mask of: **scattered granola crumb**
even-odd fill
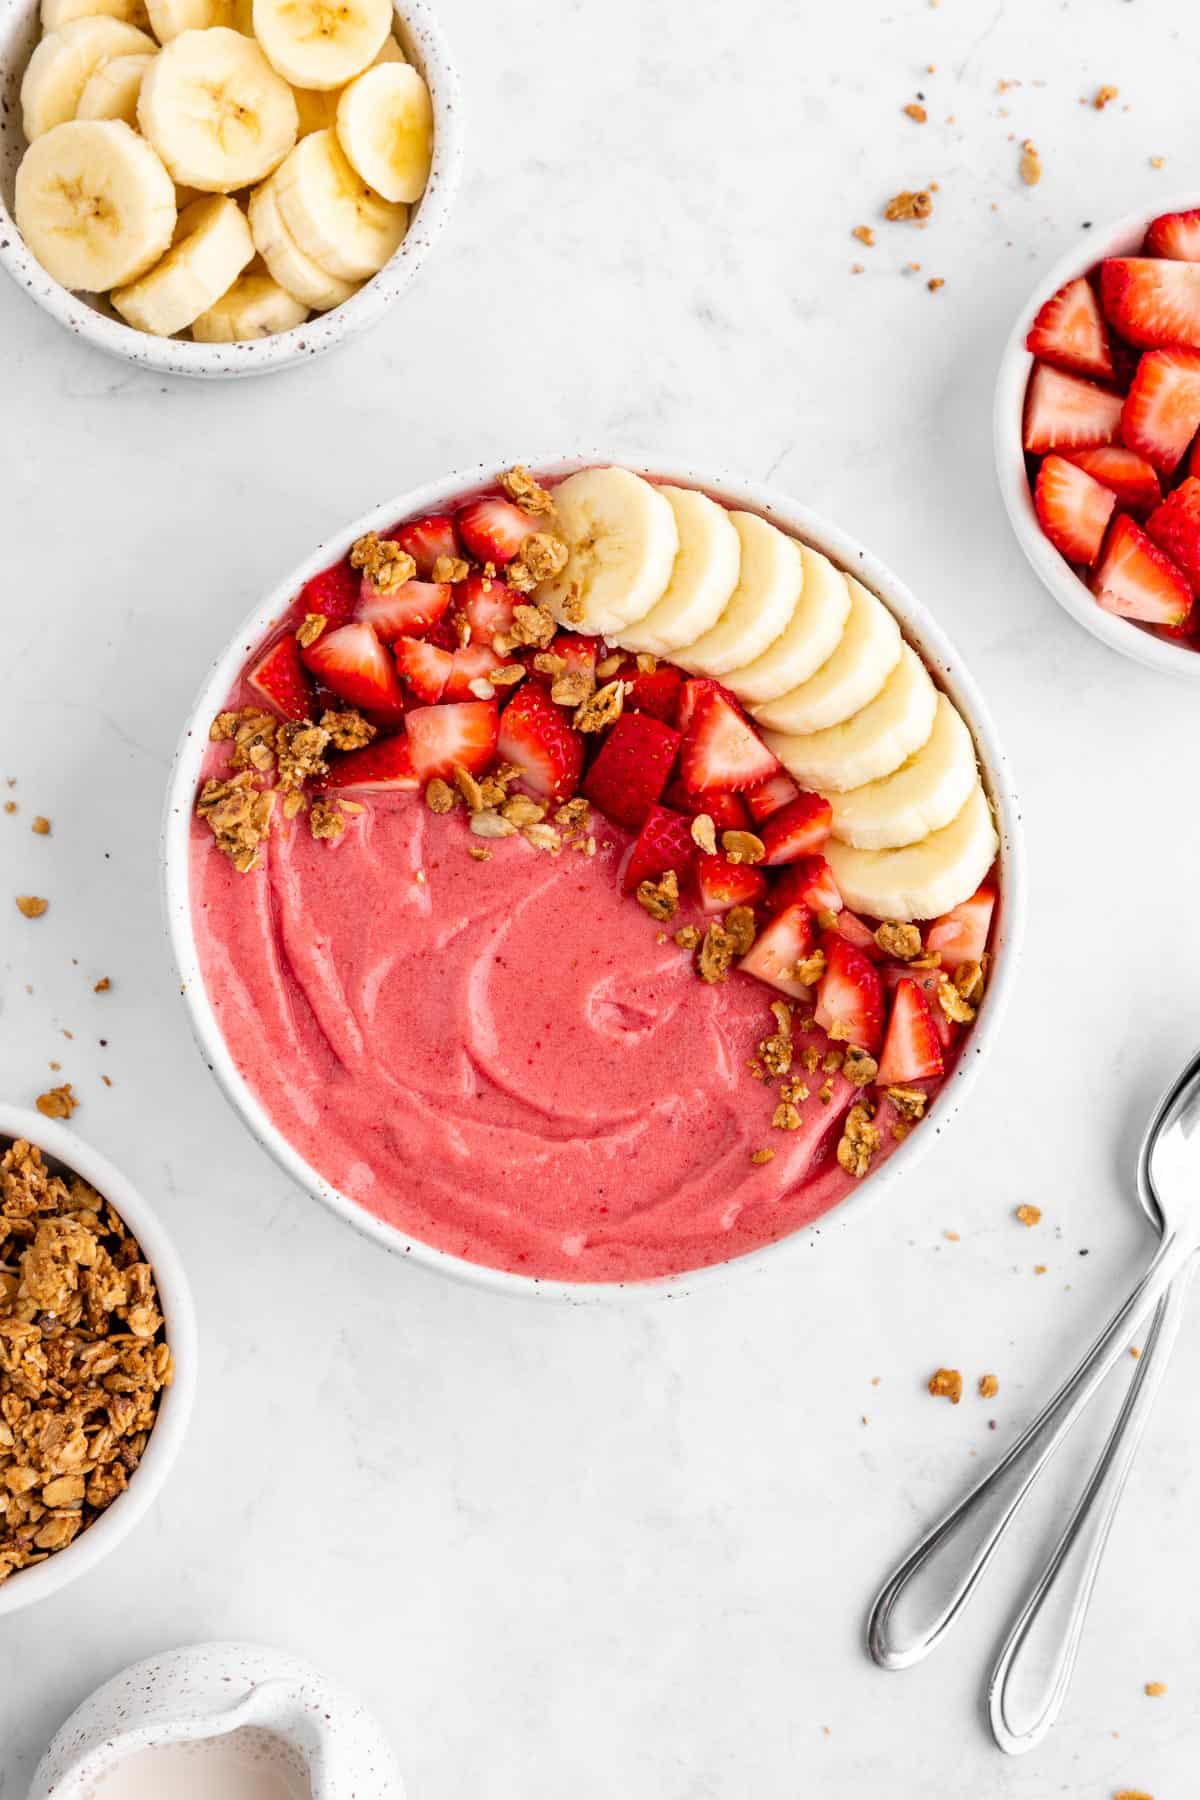
[[[101,1074],[101,1081],[106,1087],[111,1088],[113,1083],[110,1077],[106,1074]]]
[[[764,1147],[757,1149],[750,1154],[750,1162],[755,1165],[762,1165],[774,1159],[776,1152],[772,1149]]]
[[[36,835],[48,836],[51,832],[51,821],[43,815],[37,815],[32,822],[32,830]]]
[[[110,978],[104,977],[95,982],[93,990],[96,993],[101,993],[109,991],[112,985]]]
[[[876,241],[873,228],[866,224],[860,224],[853,229],[850,235],[868,247],[874,247]]]
[[[310,646],[321,636],[328,622],[326,615],[319,613],[308,613],[295,633],[296,641],[304,648]]]
[[[738,905],[730,909],[725,918],[725,929],[733,947],[734,954],[739,957],[747,953],[753,945],[756,935],[756,925],[754,911],[750,906]]]
[[[1150,165],[1153,169],[1158,170],[1162,169],[1165,165],[1165,158],[1161,156],[1151,156],[1149,159]]]
[[[376,727],[354,708],[336,712],[327,710],[322,713],[320,727],[337,750],[348,751],[364,747],[376,737]]]
[[[927,287],[929,291],[934,292],[938,291],[945,286],[945,279],[940,277],[932,277],[927,282]]]
[[[26,919],[34,919],[43,916],[47,910],[49,902],[45,898],[28,895],[17,895],[16,900],[17,908]]]
[[[879,1065],[876,1059],[860,1047],[850,1045],[841,1060],[841,1070],[846,1079],[854,1086],[861,1088],[871,1084],[877,1078]]]
[[[321,799],[314,802],[309,814],[309,825],[312,838],[319,840],[335,840],[344,833],[347,824],[337,800],[331,802]]]
[[[911,923],[895,921],[885,921],[878,926],[875,932],[875,941],[884,954],[908,962],[922,953],[923,945],[919,928]]]
[[[64,1083],[38,1096],[35,1103],[38,1111],[47,1118],[69,1120],[79,1103],[73,1092],[71,1083]]]
[[[445,814],[451,811],[458,802],[458,796],[446,781],[440,778],[432,778],[426,787],[424,797],[427,808],[435,814]]]
[[[1092,101],[1092,105],[1097,111],[1101,111],[1119,96],[1119,89],[1115,85],[1103,84],[1097,90]]]
[[[1019,170],[1022,181],[1031,186],[1039,183],[1042,176],[1042,164],[1038,151],[1031,140],[1027,139],[1023,141]]]
[[[1141,1355],[1141,1351],[1139,1347],[1135,1346],[1131,1346],[1129,1352],[1132,1359],[1139,1360]]]
[[[935,1372],[928,1382],[928,1391],[931,1396],[948,1398],[954,1406],[962,1400],[963,1378],[958,1370],[942,1367]]]
[[[436,557],[432,566],[430,580],[437,584],[455,584],[466,579],[470,572],[470,564],[464,559],[443,554]]]
[[[860,1102],[850,1108],[837,1149],[837,1162],[848,1173],[859,1179],[868,1172],[872,1155],[878,1149],[881,1139],[880,1129],[872,1123],[872,1110],[868,1103]],[[832,1088],[827,1082],[820,1095],[824,1100],[827,1088],[832,1099]]]
[[[1048,1272],[1048,1266],[1044,1264],[1035,1264],[1033,1271],[1036,1277]]]
[[[702,934],[697,926],[693,925],[684,926],[674,934],[674,942],[682,949],[689,952],[695,950],[700,943]]]
[[[652,918],[662,921],[669,921],[678,910],[679,898],[678,879],[675,870],[668,870],[656,881],[646,879],[639,884],[636,891],[637,902]]]
[[[471,858],[478,862],[484,862],[491,859],[491,852],[481,845],[473,845],[469,847],[469,854]]]
[[[815,986],[824,974],[826,966],[826,956],[824,950],[818,948],[807,957],[800,960],[789,973],[798,981],[806,986]]]
[[[915,102],[910,102],[902,108],[903,113],[910,119],[919,124],[927,123],[927,112],[924,106]]]
[[[554,510],[553,496],[534,479],[523,465],[517,464],[500,475],[498,484],[511,501],[524,511],[534,515],[548,514]]]
[[[1147,1697],[1161,1697],[1166,1695],[1168,1691],[1168,1686],[1165,1682],[1157,1681],[1150,1681],[1145,1684],[1144,1692]]]
[[[939,981],[937,991],[938,1002],[945,1016],[953,1022],[968,1023],[975,1018],[975,1009],[966,1001],[955,982],[943,975]]]
[[[931,215],[933,208],[931,193],[927,190],[902,190],[886,202],[883,211],[884,218],[892,222],[924,220]]]
[[[900,1114],[902,1119],[910,1124],[917,1122],[923,1117],[928,1097],[925,1091],[919,1088],[894,1084],[886,1089],[886,1097]]]
[[[391,594],[416,576],[416,565],[413,557],[392,540],[382,538],[372,532],[357,540],[351,548],[350,559],[352,568],[361,569],[374,588],[381,594]]]
[[[988,1399],[994,1398],[998,1393],[999,1385],[997,1377],[993,1374],[988,1373],[981,1376],[978,1383],[978,1390],[979,1396]]]
[[[1140,1790],[1122,1790],[1114,1796],[1114,1800],[1153,1800],[1152,1796]],[[1120,1737],[1118,1733],[1113,1733],[1114,1738]]]
[[[518,828],[510,821],[497,812],[488,809],[472,814],[469,821],[469,830],[476,836],[488,839],[499,839],[515,835]]]
[[[781,1101],[775,1108],[771,1122],[773,1128],[783,1130],[792,1131],[798,1129],[802,1122],[800,1112],[792,1102]]]
[[[11,800],[5,802],[4,809],[5,813],[10,815],[15,814],[18,810],[18,802]]]
[[[856,275],[865,272],[865,266],[862,264],[857,262],[851,265],[850,272]]]
[[[595,733],[606,729],[620,717],[623,709],[625,685],[621,680],[612,680],[599,688],[579,705],[574,715],[573,722],[576,729],[586,734]]]
[[[715,854],[717,849],[714,820],[706,813],[700,813],[693,817],[690,828],[690,834],[694,842],[701,851],[707,854]]]
[[[524,794],[518,794],[504,801],[500,809],[502,816],[511,822],[519,830],[525,830],[542,821],[546,811],[545,805]]]
[[[731,863],[752,865],[762,861],[766,854],[766,847],[762,839],[752,832],[732,829],[723,831],[721,841],[723,850]]]
[[[1042,1217],[1041,1209],[1034,1205],[1026,1203],[1015,1208],[1015,1216],[1019,1222],[1027,1228],[1033,1228],[1039,1223]]]

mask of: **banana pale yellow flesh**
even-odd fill
[[[428,181],[433,145],[433,112],[429,91],[419,72],[404,61],[375,63],[347,85],[339,95],[335,127],[343,151],[362,179],[387,201],[411,203],[419,199]]]
[[[851,717],[878,694],[900,660],[902,642],[899,627],[886,606],[852,577],[844,576],[850,592],[850,607],[842,637],[832,655],[802,684],[773,701],[752,704],[749,709],[760,726],[792,734],[805,734],[827,729]]]
[[[970,731],[948,697],[938,693],[933,728],[926,743],[913,753],[894,773],[848,791],[830,794],[833,836],[853,847],[880,851],[915,843],[947,825],[960,812],[979,776]]]
[[[875,698],[849,719],[818,732],[800,735],[765,732],[764,741],[803,788],[828,796],[857,788],[893,773],[928,740],[934,723],[938,694],[920,658],[905,644],[895,669]]]
[[[339,0],[335,6],[327,0],[253,0],[253,31],[273,66],[292,86],[320,90],[339,89],[372,64],[390,34],[394,16],[391,0]]]
[[[955,819],[919,842],[905,847],[880,850],[859,849],[831,838],[825,851],[839,889],[850,909],[876,919],[923,920],[939,917],[970,896],[985,877],[997,854],[998,839],[990,807],[981,785],[977,782]]]
[[[137,123],[137,105],[144,76],[154,59],[150,54],[120,56],[101,65],[90,77],[79,99],[76,114],[77,119],[119,119],[134,128]]]
[[[210,193],[226,193],[262,180],[282,162],[296,141],[299,115],[291,88],[273,69],[255,41],[228,27],[183,31],[158,54],[143,81],[138,104],[138,122],[177,182]]]
[[[725,684],[745,704],[765,704],[787,694],[808,680],[833,654],[841,640],[852,603],[846,577],[825,556],[801,543],[799,547],[803,566],[803,584],[785,629],[757,659],[732,669],[724,677]]]
[[[144,0],[42,0],[40,15],[43,32],[50,33],[79,18],[106,15],[122,20],[144,30],[148,27],[149,21]]]
[[[734,511],[729,515],[740,539],[741,555],[738,585],[717,623],[697,641],[678,652],[676,659],[688,672],[716,678],[760,656],[783,633],[803,587],[804,571],[799,545],[757,514]]]
[[[233,0],[146,0],[151,26],[160,43],[166,45],[186,31],[220,27],[236,28]]]
[[[274,176],[255,190],[250,199],[248,216],[255,247],[274,280],[308,308],[322,312],[343,303],[357,291],[357,284],[341,281],[324,270],[302,251],[289,232],[278,208]]]
[[[30,249],[49,274],[69,289],[101,293],[137,277],[163,255],[170,245],[177,218],[174,185],[155,151],[123,121],[68,121],[39,136],[27,151],[16,172],[14,209],[17,225]]]
[[[369,279],[391,258],[406,233],[408,207],[383,200],[366,184],[349,163],[332,129],[314,132],[299,142],[280,167],[275,180],[275,194],[284,225],[305,255],[338,279],[351,282]]]
[[[679,548],[679,535],[674,512],[666,496],[639,476],[625,469],[600,467],[582,470],[568,477],[554,490],[555,512],[554,532],[568,547],[568,560],[561,572],[540,585],[536,596],[566,628],[618,639],[624,627],[643,618],[667,591]]]
[[[31,144],[43,133],[75,118],[81,95],[95,71],[114,57],[137,54],[153,54],[158,47],[150,36],[118,18],[100,15],[74,19],[41,39],[30,57],[21,84],[22,125],[27,142]]]
[[[309,309],[266,274],[247,271],[212,306],[193,321],[191,329],[194,341],[211,343],[250,341],[294,328],[308,319]]]
[[[741,555],[740,539],[727,510],[699,491],[662,484],[656,491],[668,501],[676,520],[678,548],[665,592],[643,617],[620,627],[620,644],[635,652],[666,656],[692,643],[714,626],[728,604],[738,583]]]
[[[161,261],[135,284],[113,291],[113,304],[127,322],[148,333],[167,337],[187,328],[225,294],[255,254],[248,222],[235,201],[226,196],[208,195],[192,203],[180,216],[171,249]]]

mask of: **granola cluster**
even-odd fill
[[[0,1157],[0,1581],[67,1546],[123,1491],[144,1450],[173,1368],[152,1272],[122,1220],[100,1195],[78,1177],[53,1174],[35,1147],[19,1139]]]
[[[353,568],[361,570],[377,591],[383,594],[391,594],[416,576],[416,564],[414,558],[396,543],[371,532],[358,539],[351,548],[350,561]]]
[[[308,805],[305,787],[328,773],[327,748],[348,751],[370,744],[377,729],[356,710],[324,711],[318,724],[283,720],[264,708],[251,707],[219,714],[210,726],[210,741],[232,743],[228,777],[209,777],[198,796],[197,813],[211,828],[218,848],[241,874],[259,867],[263,844],[270,831],[277,799],[281,796],[283,817],[293,818]],[[310,807],[309,824],[314,838],[335,839],[345,830],[346,814],[360,809],[346,801],[318,799]]]
[[[565,848],[593,857],[597,849],[588,802],[580,797],[555,807],[552,824],[549,820],[550,805],[519,792],[510,793],[510,786],[521,778],[521,771],[510,764],[502,764],[480,780],[460,765],[455,767],[453,784],[437,777],[428,782],[424,795],[426,807],[435,814],[447,814],[460,805],[466,808],[471,835],[483,840],[499,840],[519,834],[537,850],[556,856]],[[472,855],[479,861],[489,860],[490,852],[481,846],[473,846]]]

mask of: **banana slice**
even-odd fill
[[[187,31],[221,27],[234,28],[235,21],[233,0],[146,0],[151,27],[160,44],[165,45]]]
[[[113,292],[111,301],[128,323],[141,330],[162,337],[182,331],[224,295],[254,256],[254,245],[246,219],[235,201],[226,196],[207,195],[193,203],[180,215],[170,250],[158,264],[136,283]]]
[[[104,15],[113,17],[143,29],[147,29],[149,21],[144,0],[42,0],[40,15],[43,33],[57,32],[65,25],[79,18]]]
[[[875,698],[852,718],[817,732],[798,736],[768,731],[763,734],[767,744],[802,787],[826,795],[840,794],[891,774],[929,740],[936,712],[937,692],[920,658],[905,644],[895,669]]]
[[[24,134],[28,143],[59,124],[74,119],[81,96],[91,76],[104,63],[116,57],[155,52],[157,46],[148,35],[120,19],[107,16],[78,17],[40,40],[30,57],[20,88]]]
[[[368,187],[348,162],[333,130],[327,128],[302,139],[280,167],[276,180],[276,197],[284,225],[304,253],[343,282],[369,279],[390,259],[404,237],[408,221],[408,207],[383,200]]]
[[[137,103],[143,79],[153,60],[150,54],[120,56],[101,65],[89,79],[80,97],[76,114],[77,119],[120,119],[135,129],[137,122]]]
[[[987,873],[998,850],[998,838],[983,787],[977,782],[961,810],[950,823],[917,843],[901,848],[874,850],[854,848],[831,838],[824,849],[843,899],[853,911],[880,920],[923,920],[939,916],[971,897]]]
[[[350,298],[357,290],[357,284],[342,281],[328,273],[304,254],[286,228],[280,213],[273,178],[254,191],[249,202],[249,222],[255,245],[273,279],[306,306],[319,311],[329,310]]]
[[[753,705],[749,708],[760,725],[792,734],[804,734],[828,728],[851,717],[878,694],[900,659],[902,643],[898,624],[884,605],[850,575],[844,577],[850,592],[850,607],[842,638],[832,655],[808,680],[776,700]]]
[[[739,580],[741,541],[726,509],[696,490],[661,485],[657,490],[669,503],[675,516],[679,546],[666,592],[642,619],[621,628],[620,643],[630,650],[664,656],[695,641],[715,624],[730,600]]]
[[[298,114],[291,88],[273,70],[256,43],[227,26],[208,29],[184,31],[162,50],[143,81],[137,112],[141,129],[159,153],[176,181],[208,193],[225,193],[262,180],[286,157],[296,140]]]
[[[303,323],[309,317],[309,309],[267,275],[247,272],[241,275],[221,298],[192,322],[192,336],[195,341],[214,343],[253,340],[291,329]]]
[[[29,249],[51,276],[70,289],[99,293],[131,280],[153,264],[168,249],[176,222],[175,192],[169,175],[152,147],[121,121],[69,121],[36,138],[19,165],[15,185],[15,218]]]
[[[432,158],[433,114],[429,91],[419,72],[404,62],[376,63],[343,88],[337,104],[336,130],[343,152],[365,182],[388,201],[413,203],[421,197],[427,182]]]
[[[743,703],[762,703],[777,699],[809,679],[838,648],[850,610],[851,600],[846,578],[827,558],[805,545],[799,544],[803,566],[803,584],[786,627],[764,653],[754,661],[727,672],[723,681]]]
[[[707,676],[720,676],[758,658],[784,631],[802,590],[805,571],[798,544],[754,513],[733,512],[729,515],[740,539],[741,557],[738,584],[718,622],[698,640],[676,652],[675,659],[686,671]]]
[[[617,638],[625,626],[644,617],[667,591],[679,548],[679,533],[672,505],[660,490],[626,469],[594,466],[571,475],[554,490],[554,533],[568,546],[569,558],[562,572],[539,585],[535,597],[570,629]]]
[[[926,743],[892,774],[849,791],[830,795],[833,834],[843,842],[857,848],[879,850],[916,843],[955,819],[979,777],[971,734],[951,701],[938,693],[933,728]]]
[[[294,88],[293,93],[297,105],[299,124],[297,136],[299,140],[316,131],[333,128],[336,123],[339,94],[332,92]]]
[[[253,0],[253,29],[272,66],[293,86],[323,90],[339,89],[372,64],[390,34],[394,16],[392,0],[294,0]]]

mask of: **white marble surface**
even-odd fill
[[[1128,1191],[1132,1141],[1155,1091],[1196,1043],[1195,695],[1114,656],[1075,627],[1036,586],[1009,535],[991,477],[988,412],[994,363],[1023,291],[1088,218],[1114,215],[1187,182],[1199,51],[1177,0],[804,6],[774,0],[445,3],[471,106],[468,180],[450,235],[416,289],[375,334],[311,369],[229,388],[163,383],[86,353],[5,284],[0,290],[4,367],[1,775],[16,776],[21,813],[0,820],[0,1093],[29,1103],[58,1059],[84,1101],[75,1123],[155,1195],[191,1266],[205,1339],[201,1397],[183,1462],[153,1517],[99,1572],[0,1631],[0,1793],[18,1800],[51,1730],[89,1688],[131,1658],[193,1638],[263,1638],[308,1656],[360,1691],[385,1719],[417,1800],[690,1800],[1106,1798],[1126,1785],[1168,1800],[1194,1793],[1199,1726],[1194,1404],[1200,1325],[1187,1330],[1113,1540],[1068,1714],[1046,1749],[1013,1765],[993,1751],[978,1710],[987,1658],[1054,1510],[1047,1494],[945,1655],[905,1677],[878,1674],[861,1651],[862,1614],[877,1579],[914,1533],[1009,1438],[1109,1309],[1148,1245]],[[390,492],[461,462],[607,440],[639,443],[771,478],[864,537],[941,613],[988,692],[1023,782],[1034,881],[1023,981],[992,1065],[939,1154],[854,1228],[682,1304],[574,1311],[498,1298],[402,1268],[293,1192],[228,1111],[193,1050],[159,933],[156,824],[172,739],[202,668],[261,587],[323,531]],[[930,229],[881,228],[870,252],[847,235],[898,187],[941,182]],[[997,1402],[933,1403],[922,1384],[939,1362],[1000,1376]],[[1040,145],[1044,183],[1022,188],[1011,131]],[[4,894],[45,892],[50,913],[27,924]],[[1104,81],[1123,93],[1103,115],[1078,103]],[[931,112],[922,129],[898,110],[920,88]],[[1011,1220],[1023,1199],[1046,1210],[1035,1234]],[[53,816],[49,841],[28,831],[35,811]]]

